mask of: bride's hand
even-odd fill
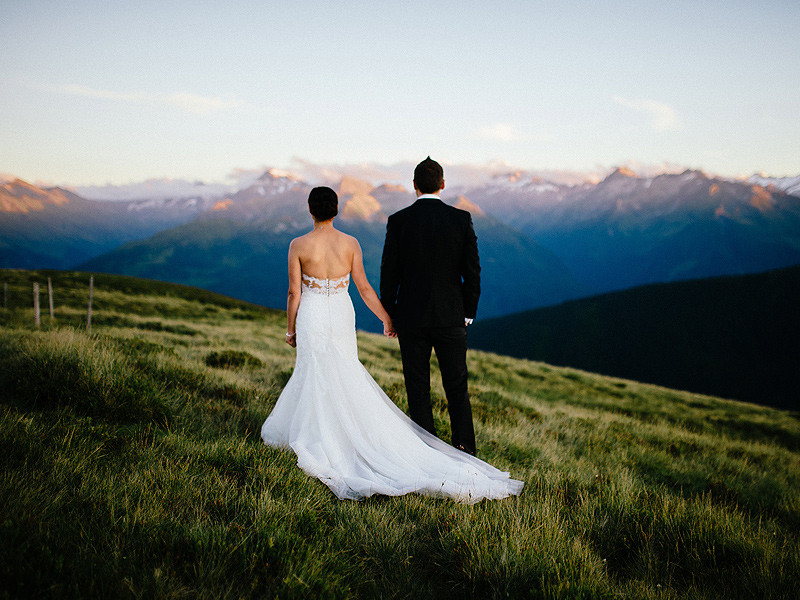
[[[286,339],[285,337],[285,342],[294,348],[296,348],[296,334],[292,334],[290,337],[287,333]]]
[[[395,338],[397,334],[390,319],[383,322],[384,328],[384,336]]]

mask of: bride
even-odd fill
[[[392,321],[366,278],[359,241],[333,228],[333,219],[338,213],[338,198],[332,189],[318,186],[310,192],[308,203],[314,222],[314,230],[292,241],[289,248],[288,330],[285,341],[297,349],[295,369],[261,431],[262,439],[268,446],[290,448],[297,456],[298,466],[327,485],[338,498],[358,500],[376,494],[395,496],[414,492],[469,503],[519,494],[523,485],[489,464],[456,449],[419,427],[394,405],[358,360],[354,310],[347,290],[351,278],[367,306],[384,324],[384,335],[395,337]]]

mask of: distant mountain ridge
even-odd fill
[[[766,187],[772,186],[789,194],[800,196],[800,175],[791,177],[782,177],[778,178],[761,175],[753,175],[748,180],[749,182]]]
[[[800,199],[775,187],[710,177],[698,170],[640,178],[629,169],[618,169],[599,183],[565,186],[539,181],[501,181],[465,192],[470,200],[502,221],[510,224],[555,253],[572,271],[578,279],[598,293],[651,283],[756,272],[800,264]]]
[[[211,201],[201,198],[192,198],[111,202],[88,200],[68,190],[57,188],[44,189],[17,179],[0,184],[0,267],[21,268],[69,268],[109,251],[130,240],[143,238],[192,219],[210,208]]]
[[[48,206],[59,206],[69,203],[70,199],[63,190],[56,188],[49,190],[42,189],[19,179],[8,181],[0,183],[0,212],[25,214],[36,211],[43,211]]]
[[[128,243],[105,255],[82,263],[81,269],[123,274],[188,284],[274,307],[284,307],[286,295],[286,251],[292,238],[308,231],[311,221],[307,211],[308,184],[285,176],[266,173],[259,180],[189,222],[145,239]],[[480,309],[484,316],[494,316],[533,306],[543,306],[588,293],[555,255],[510,227],[472,207],[476,211],[473,217],[481,254],[484,293]],[[355,236],[362,246],[366,271],[374,287],[378,284],[387,215],[413,202],[413,195],[396,186],[373,187],[365,182],[345,179],[339,187],[340,214],[336,227]],[[359,328],[376,331],[381,325],[357,297],[356,302]],[[537,286],[519,286],[522,276],[536,278]]]
[[[598,182],[554,183],[517,170],[478,185],[446,187],[442,200],[470,211],[479,237],[484,280],[479,319],[562,302],[568,299],[647,284],[762,271],[800,264],[800,198],[781,190],[778,182],[793,190],[789,182],[729,180],[691,171],[644,177],[622,167]],[[61,188],[42,189],[19,181],[6,182],[0,190],[0,266],[21,268],[87,268],[178,281],[280,307],[284,305],[285,252],[289,239],[311,226],[306,201],[311,184],[287,172],[270,168],[259,175],[244,174],[236,185],[215,196],[212,185],[187,182],[148,183],[158,194],[151,198],[110,202],[88,200]],[[340,197],[339,227],[360,237],[370,278],[376,286],[386,217],[415,200],[412,191],[395,184],[376,185],[348,175],[334,185]],[[261,272],[270,273],[263,284],[255,284]],[[203,192],[193,196],[180,195],[193,190]],[[138,194],[145,186],[127,190]]]

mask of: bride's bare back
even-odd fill
[[[335,229],[332,225],[325,225],[293,240],[289,251],[294,250],[299,261],[302,273],[320,279],[339,279],[350,273],[353,269],[353,262],[358,244],[356,239]]]
[[[301,293],[301,285],[304,275],[319,279],[335,280],[343,278],[349,274],[366,305],[384,323],[384,334],[391,337],[396,336],[390,319],[374,290],[369,283],[363,265],[363,258],[360,245],[356,239],[335,229],[330,221],[321,223],[316,221],[314,230],[293,240],[290,245],[288,258],[289,286],[287,305],[288,326],[287,341],[291,345],[295,345],[293,337]]]

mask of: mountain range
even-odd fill
[[[523,172],[509,173],[475,185],[446,188],[442,200],[472,212],[483,266],[483,290],[478,317],[482,319],[556,304],[568,300],[646,284],[758,272],[800,264],[800,197],[793,195],[800,178],[731,180],[693,171],[642,177],[622,167],[600,181],[570,184],[547,181]],[[208,185],[175,183],[160,187],[152,182],[113,195],[113,189],[104,190],[109,197],[133,196],[137,199],[109,201],[90,200],[63,188],[40,188],[17,179],[0,184],[0,268],[76,268],[133,275],[195,285],[269,306],[284,307],[286,286],[285,259],[288,240],[311,227],[306,202],[311,184],[286,172],[268,170],[259,177],[242,178],[242,187],[227,190]],[[400,185],[372,183],[345,175],[335,185],[340,197],[339,227],[361,240],[369,279],[377,286],[386,217],[414,200],[413,193]],[[360,327],[376,330],[377,322],[357,300]],[[141,197],[149,188],[154,197]],[[167,190],[179,195],[165,197]]]
[[[189,222],[161,232],[146,239],[127,243],[113,251],[82,263],[82,269],[131,275],[188,284],[274,307],[284,307],[286,290],[286,250],[291,239],[307,231],[310,225],[306,202],[310,185],[282,174],[266,173],[250,186],[212,205],[210,209]],[[491,291],[482,298],[481,314],[495,316],[535,306],[543,306],[585,294],[586,290],[554,254],[509,226],[486,214],[462,197],[454,202],[459,206],[471,210],[482,256],[484,288]],[[357,237],[362,247],[366,271],[373,285],[377,287],[387,215],[410,203],[413,198],[405,189],[389,185],[374,187],[362,181],[344,177],[338,188],[340,203],[339,229]],[[376,331],[381,324],[367,310],[355,293],[355,299],[359,327]],[[520,289],[516,282],[522,273],[537,280],[540,284]]]
[[[773,185],[710,177],[698,170],[640,178],[630,170],[619,168],[599,183],[565,186],[534,180],[521,180],[513,174],[503,185],[493,184],[468,191],[470,199],[486,211],[509,224],[555,253],[581,282],[597,293],[652,283],[684,280],[721,275],[753,273],[800,263],[800,199]],[[784,180],[784,184],[791,188],[791,182]]]
[[[0,266],[8,268],[49,268],[64,269],[74,267],[91,258],[112,251],[127,241],[145,238],[155,233],[191,220],[211,207],[213,201],[200,197],[187,197],[158,200],[144,199],[135,201],[113,202],[88,200],[68,190],[60,188],[42,189],[20,179],[0,182]]]

